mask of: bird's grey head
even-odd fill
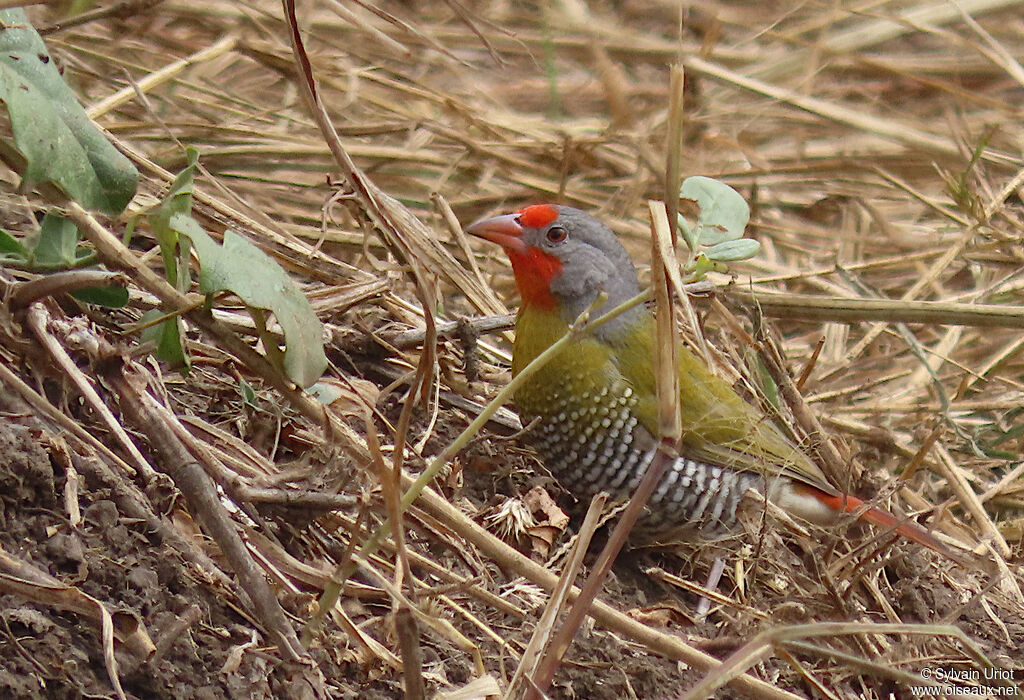
[[[565,321],[572,322],[604,291],[608,300],[594,312],[597,316],[638,294],[639,287],[635,268],[628,254],[612,231],[597,219],[578,209],[557,205],[533,205],[513,214],[478,221],[465,230],[470,233],[502,245],[509,255],[524,304],[550,305],[557,309]],[[644,310],[640,307],[597,329],[598,335],[613,336]]]

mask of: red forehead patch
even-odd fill
[[[557,209],[553,205],[544,204],[528,206],[519,212],[521,224],[526,227],[533,228],[537,228],[545,226],[555,221],[558,217]]]

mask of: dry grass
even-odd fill
[[[430,651],[424,675],[429,691],[448,691],[486,673],[505,687],[541,613],[535,587],[555,580],[472,529],[490,493],[515,491],[531,458],[507,441],[479,437],[436,484],[464,511],[462,516],[431,494],[406,517],[401,557],[387,543],[376,558],[354,556],[349,532],[386,514],[378,488],[399,449],[412,472],[441,450],[507,381],[508,337],[491,333],[470,356],[458,338],[444,336],[404,433],[420,349],[395,335],[430,322],[506,312],[514,293],[504,260],[467,242],[458,222],[540,201],[562,201],[598,214],[620,233],[638,261],[649,262],[648,200],[663,193],[670,63],[686,67],[683,173],[718,177],[746,194],[763,255],[736,270],[739,287],[782,294],[784,311],[765,305],[791,374],[798,377],[814,359],[801,391],[846,469],[840,485],[919,516],[942,536],[994,558],[1003,580],[963,569],[863,528],[806,534],[782,526],[738,538],[707,622],[690,626],[693,595],[622,569],[604,598],[729,663],[705,673],[708,662],[605,611],[571,660],[597,656],[595,666],[566,668],[552,696],[617,697],[663,697],[704,680],[706,690],[747,669],[782,690],[744,680],[743,696],[905,697],[923,668],[981,668],[987,661],[1024,670],[1024,603],[1019,566],[1024,535],[1024,484],[1019,469],[1024,372],[1019,330],[965,316],[957,327],[918,322],[899,313],[919,301],[1024,307],[1024,119],[1024,20],[1020,2],[784,4],[712,3],[686,9],[667,1],[525,3],[302,3],[297,14],[324,103],[347,153],[401,214],[387,231],[349,184],[329,181],[339,168],[303,101],[280,5],[270,2],[167,2],[48,33],[47,40],[92,115],[135,160],[143,174],[140,195],[110,230],[120,235],[128,218],[152,208],[184,161],[183,144],[202,152],[196,214],[209,230],[237,229],[276,257],[300,281],[333,335],[332,374],[351,390],[333,418],[348,430],[324,432],[313,407],[288,402],[208,326],[189,335],[198,364],[189,378],[166,372],[156,383],[162,398],[225,473],[249,489],[289,486],[340,495],[353,507],[306,519],[257,498],[235,519],[291,612],[304,620],[335,567],[359,571],[326,621],[315,657],[331,693],[390,696],[421,645]],[[761,384],[744,334],[757,324],[699,299],[695,303],[714,353],[750,387]],[[10,366],[60,376],[5,316],[0,351]],[[138,278],[128,313],[93,317],[95,333],[108,339],[164,296]],[[94,415],[72,414],[126,460],[133,459]],[[704,565],[666,555],[657,562],[700,581]],[[132,247],[150,266],[159,263],[142,224]],[[251,341],[244,313],[220,315],[224,328]],[[796,294],[832,298],[835,312],[803,309]],[[646,659],[651,651],[688,660],[698,673]],[[237,389],[240,376],[257,386],[256,409],[244,405]],[[8,186],[3,196],[12,212],[34,205]],[[506,469],[501,480],[475,474],[484,465]],[[366,419],[375,423],[380,445],[365,443]],[[76,449],[113,459],[82,441]],[[37,27],[56,20],[40,11]]]

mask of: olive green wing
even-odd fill
[[[689,458],[738,470],[756,472],[770,477],[781,473],[829,492],[834,491],[820,470],[800,449],[784,436],[764,414],[743,400],[726,381],[711,372],[689,348],[680,345],[678,352],[680,395],[679,407],[683,430],[680,451]],[[653,360],[654,319],[649,319],[622,338],[616,354],[623,377],[630,382],[640,399],[635,409],[640,422],[653,436],[657,430],[657,406]]]

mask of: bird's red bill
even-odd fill
[[[521,252],[525,252],[526,246],[522,239],[523,228],[520,223],[518,214],[510,214],[479,220],[473,223],[464,230],[468,233],[500,245],[508,251],[516,250]]]

